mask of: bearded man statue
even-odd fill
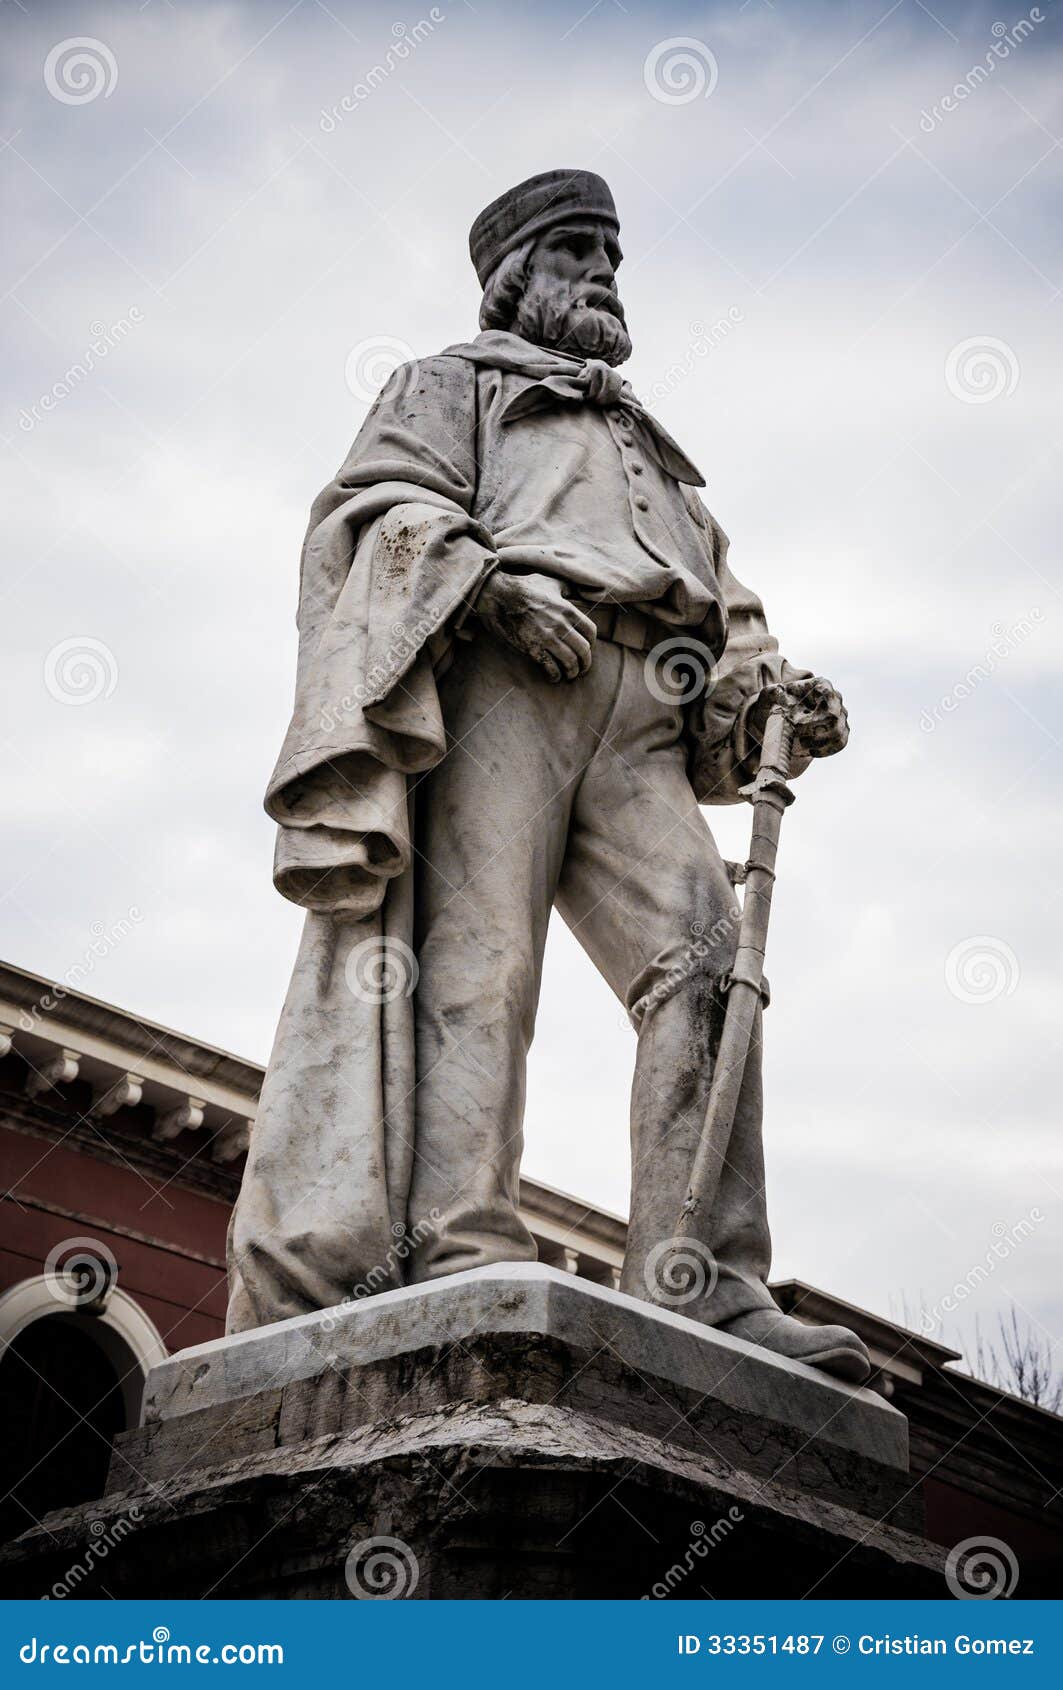
[[[556,169],[519,184],[481,212],[470,233],[471,256],[483,289],[479,336],[398,369],[374,405],[338,475],[314,503],[302,558],[297,705],[265,802],[278,827],[276,886],[308,915],[264,1087],[230,1242],[230,1330],[242,1330],[390,1288],[537,1255],[517,1206],[526,1074],[550,911],[555,906],[625,1008],[638,1038],[631,1108],[632,1192],[621,1293],[653,1299],[653,1263],[675,1226],[706,1109],[737,935],[736,897],[700,805],[737,802],[756,769],[761,735],[778,686],[827,701],[802,732],[791,774],[845,746],[848,725],[838,693],[781,657],[758,598],[731,574],[726,535],[698,498],[701,474],[617,372],[632,350],[618,293],[619,223],[609,186],[592,172]],[[779,1312],[766,1285],[771,1248],[765,1207],[759,1013],[724,1168],[701,1234],[716,1269],[682,1314],[858,1382],[870,1366],[862,1343],[844,1328],[812,1328]]]

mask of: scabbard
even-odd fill
[[[745,869],[745,889],[735,962],[723,983],[727,993],[725,1019],[713,1073],[704,1125],[691,1169],[688,1192],[677,1219],[674,1238],[686,1236],[694,1216],[707,1217],[715,1201],[735,1119],[755,1017],[763,986],[765,953],[782,815],[794,797],[787,783],[793,747],[794,726],[785,701],[774,704],[767,721],[758,772],[753,782],[741,791],[752,801],[753,811],[750,850]]]

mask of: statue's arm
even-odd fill
[[[783,684],[795,691],[813,680],[810,671],[797,668],[781,655],[777,640],[770,630],[761,599],[736,578],[728,562],[729,538],[698,500],[697,520],[703,529],[728,616],[728,638],[709,689],[688,712],[691,747],[691,779],[700,803],[723,804],[741,801],[740,788],[753,777],[771,688]],[[791,779],[803,772],[811,760],[803,746],[797,746],[791,765]]]
[[[493,541],[470,517],[476,495],[477,473],[475,369],[467,360],[442,355],[416,361],[397,370],[374,403],[338,472],[313,502],[302,554],[299,620],[301,646],[313,650],[344,585],[362,532],[379,517],[397,511],[393,522],[401,521],[402,507],[430,505],[455,517],[461,536],[460,549],[464,562],[475,556],[493,567]]]

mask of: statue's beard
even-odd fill
[[[631,356],[632,346],[624,321],[623,310],[615,293],[600,287],[563,288],[554,283],[546,287],[532,282],[521,297],[513,325],[513,332],[538,345],[575,355],[598,358],[612,366],[620,365]]]

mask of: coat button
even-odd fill
[[[640,460],[632,460],[628,466],[631,472],[636,475],[642,475],[644,467]]]
[[[635,498],[634,503],[636,509],[644,512],[649,510],[649,501],[643,496],[640,495]]]
[[[629,447],[633,444],[633,435],[629,432],[622,431],[619,437],[623,445]]]

